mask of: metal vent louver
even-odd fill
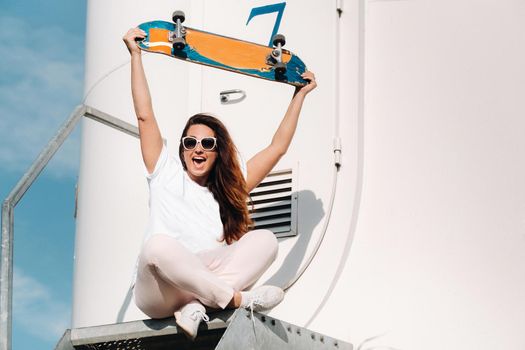
[[[254,222],[254,229],[269,229],[278,237],[288,236],[296,234],[297,193],[293,191],[294,187],[293,174],[292,169],[287,169],[270,173],[250,194],[250,198],[248,205],[250,216]]]

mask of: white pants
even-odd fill
[[[272,232],[268,230],[254,230],[246,234],[237,242],[210,250],[192,253],[188,250],[173,237],[162,234],[156,234],[148,239],[142,248],[139,258],[137,277],[134,294],[136,305],[148,316],[154,318],[162,318],[171,316],[183,306],[190,302],[197,300],[208,307],[224,309],[230,303],[235,291],[241,291],[249,287],[259,278],[275,259],[278,248],[277,240]]]

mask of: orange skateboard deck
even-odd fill
[[[139,47],[145,51],[163,54],[179,59],[194,63],[200,64],[268,80],[284,83],[296,86],[303,86],[308,83],[300,75],[306,71],[306,66],[300,58],[291,52],[281,48],[281,41],[274,47],[262,45],[182,26],[178,28],[176,23],[161,21],[150,21],[137,26],[146,32],[146,37],[138,42]],[[284,44],[284,37],[282,37],[282,44]],[[184,42],[183,47],[180,42]]]

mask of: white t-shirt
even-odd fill
[[[220,241],[223,236],[223,227],[220,216],[219,205],[207,187],[201,186],[191,179],[183,168],[179,157],[170,155],[164,145],[153,172],[147,176],[150,192],[149,204],[150,208],[150,215],[144,242],[154,234],[165,234],[175,238],[192,252],[215,248],[226,243]]]

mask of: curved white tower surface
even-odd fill
[[[431,1],[297,0],[214,1],[210,0],[158,1],[89,0],[88,7],[86,74],[86,104],[136,125],[130,93],[129,55],[121,39],[128,28],[154,19],[169,20],[173,10],[184,10],[187,26],[266,44],[282,11],[278,32],[286,34],[288,49],[298,54],[318,77],[319,87],[307,98],[291,149],[275,170],[292,169],[297,218],[296,235],[280,239],[279,258],[259,283],[287,284],[305,264],[324,233],[320,248],[305,272],[289,290],[283,303],[270,313],[275,317],[362,346],[366,348],[425,349],[516,349],[525,347],[521,318],[525,313],[525,137],[525,39],[524,33],[525,4],[510,0],[475,2],[464,0]],[[78,205],[73,316],[73,328],[146,318],[129,299],[128,288],[148,216],[148,197],[138,140],[85,119],[83,129]],[[292,87],[194,65],[159,55],[147,54],[143,57],[156,115],[169,148],[175,151],[184,122],[193,114],[202,111],[215,113],[227,124],[246,159],[269,142],[293,93]],[[236,104],[220,104],[219,93],[231,89],[244,89],[248,98]],[[341,166],[335,176],[334,141],[339,136],[342,150]]]

